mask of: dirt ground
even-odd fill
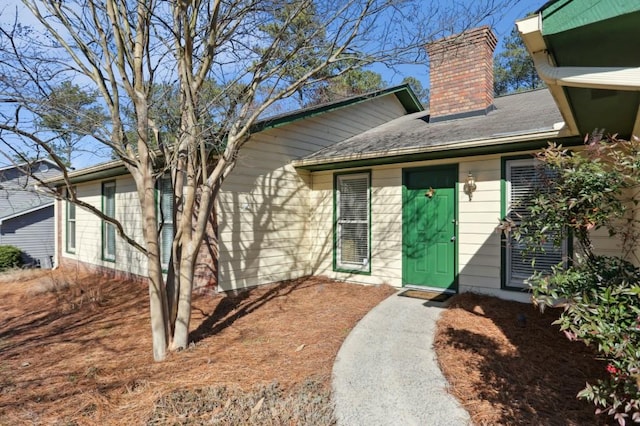
[[[444,374],[450,384],[450,390],[468,411],[476,425],[585,425],[606,424],[608,419],[594,416],[595,407],[591,403],[576,399],[576,394],[585,387],[586,381],[593,382],[605,375],[605,364],[597,359],[582,343],[569,341],[552,323],[559,315],[559,310],[547,310],[543,315],[531,305],[504,301],[494,298],[469,294],[454,296],[438,322],[435,343],[438,359]]]
[[[222,386],[249,391],[257,386],[277,383],[284,391],[312,379],[328,388],[333,361],[346,335],[371,308],[395,291],[389,286],[373,287],[339,283],[318,276],[250,289],[235,295],[196,295],[191,325],[193,346],[159,363],[152,362],[146,286],[90,275],[80,276],[68,270],[9,279],[0,275],[0,424],[58,424],[99,425],[144,424],[159,416],[159,408],[167,398],[181,398],[207,386]],[[469,294],[455,296],[439,321],[435,344],[439,362],[455,396],[470,413],[476,425],[522,424],[553,425],[606,424],[606,419],[594,417],[594,406],[574,397],[587,383],[605,375],[605,366],[580,343],[568,341],[552,324],[559,312],[541,313],[529,305]]]
[[[0,424],[145,424],[159,398],[175,390],[198,388],[208,385],[224,385],[246,389],[276,382],[285,389],[313,377],[328,386],[334,358],[344,339],[360,318],[395,290],[387,286],[374,287],[340,283],[323,278],[308,278],[250,289],[234,296],[204,295],[195,297],[191,324],[193,345],[182,352],[171,354],[165,362],[157,363],[152,360],[148,304],[148,288],[144,285],[93,276],[77,276],[71,271],[56,271],[37,278],[0,281]]]

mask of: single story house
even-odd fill
[[[494,98],[492,68],[496,39],[489,27],[482,27],[430,44],[431,100],[429,110],[425,110],[406,85],[266,119],[239,154],[238,165],[222,186],[211,231],[218,234],[220,255],[214,260],[205,243],[198,269],[198,283],[227,291],[313,274],[351,282],[435,289],[453,292],[473,291],[515,300],[528,300],[524,281],[532,271],[519,246],[495,231],[499,219],[509,214],[512,203],[530,191],[534,172],[533,152],[553,140],[566,146],[581,144],[585,133],[601,126],[628,136],[640,116],[621,119],[616,109],[604,114],[599,108],[620,96],[638,109],[637,86],[631,97],[622,89],[579,88],[563,86],[561,80],[546,80],[550,88]],[[100,218],[62,202],[57,202],[58,262],[87,265],[98,269],[136,275],[145,275],[145,259],[116,236],[105,232]],[[139,210],[133,180],[119,162],[111,162],[71,173],[78,197],[113,214],[135,235],[141,235]],[[548,11],[573,2],[548,2],[537,16],[518,24],[538,66],[541,53],[561,71],[575,66],[568,58],[572,50],[563,50],[564,32],[582,31],[579,23],[575,28],[551,27],[560,35],[546,37],[543,24],[557,15]],[[571,255],[571,243],[549,252],[537,265],[554,264]],[[593,239],[601,252],[616,253],[616,241],[604,235]],[[612,19],[626,19],[631,12],[636,18],[640,7],[628,8]]]
[[[42,192],[37,191],[37,181],[29,175],[35,176],[41,179],[49,179],[60,174],[60,170],[54,162],[46,159],[42,159],[34,162],[0,167],[0,245],[11,245],[19,248],[22,252],[22,260],[24,264],[48,268],[52,268],[55,251],[54,212],[54,199]]]

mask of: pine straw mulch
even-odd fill
[[[144,285],[89,275],[80,276],[71,271],[57,271],[23,279],[0,280],[0,424],[143,424],[153,417],[156,404],[171,393],[217,385],[249,390],[258,385],[278,383],[279,389],[287,389],[314,378],[328,388],[334,359],[344,339],[357,322],[373,307],[396,290],[388,286],[362,286],[337,282],[321,277],[311,277],[254,288],[232,295],[203,295],[193,297],[192,336],[195,343],[183,352],[170,354],[166,361],[157,363],[152,360],[148,304],[148,288]]]
[[[434,343],[441,368],[450,385],[450,391],[470,413],[475,425],[503,425],[524,424],[547,425],[585,425],[606,424],[607,419],[594,416],[595,407],[590,403],[576,398],[577,393],[584,388],[587,381],[592,382],[605,377],[605,364],[595,358],[593,353],[581,343],[569,341],[552,323],[560,313],[558,309],[547,309],[543,315],[532,305],[506,301],[495,298],[467,293],[453,297],[439,319]]]

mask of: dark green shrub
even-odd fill
[[[22,254],[21,250],[14,246],[6,245],[4,246],[0,246],[0,271],[3,271],[7,269],[21,266],[22,264],[21,254]]]

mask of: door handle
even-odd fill
[[[452,236],[450,240],[451,242],[455,242],[456,240],[456,236]]]

